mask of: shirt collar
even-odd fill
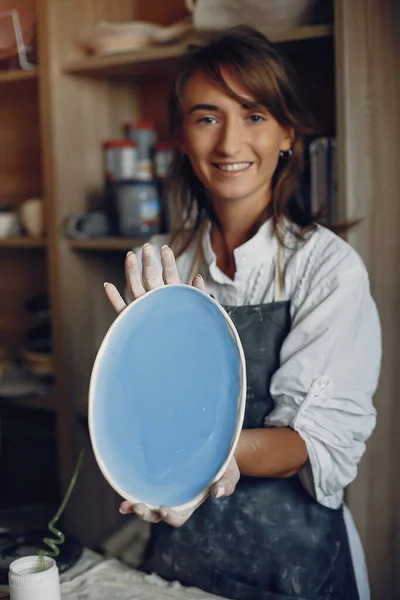
[[[268,267],[274,259],[277,247],[277,241],[276,237],[273,233],[272,218],[262,224],[255,235],[246,242],[234,250],[234,256],[236,264],[236,270],[235,279],[246,279],[251,271],[255,268],[263,266]],[[216,257],[211,244],[211,223],[209,220],[204,230],[202,244],[204,260],[209,267],[210,273],[216,281],[220,281],[221,283],[232,282],[217,266],[216,261]]]

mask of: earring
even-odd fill
[[[284,151],[282,149],[279,153],[280,158],[284,160],[289,160],[291,157],[293,153],[292,149],[287,150],[289,151]]]

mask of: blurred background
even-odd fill
[[[315,211],[322,209],[327,225],[350,219],[362,219],[347,238],[365,260],[383,325],[384,346],[383,367],[376,403],[379,419],[356,481],[347,491],[347,499],[364,542],[374,599],[400,599],[400,579],[396,565],[400,564],[400,481],[396,458],[399,454],[400,292],[400,165],[399,0],[245,0],[238,2],[215,0],[0,0],[0,555],[3,533],[34,531],[45,526],[53,514],[70,479],[79,450],[85,448],[85,461],[62,524],[73,540],[65,563],[77,561],[82,546],[117,556],[134,567],[138,558],[132,550],[145,531],[126,531],[126,522],[118,512],[119,500],[101,476],[91,452],[87,421],[88,385],[95,354],[114,316],[102,291],[104,280],[122,286],[124,254],[155,233],[168,231],[175,217],[163,182],[172,156],[168,129],[168,91],[176,59],[191,42],[204,40],[211,31],[243,22],[257,27],[279,46],[295,68],[304,102],[314,115],[318,128],[315,136],[307,140],[306,165],[302,187],[302,200]]]

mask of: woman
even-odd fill
[[[145,568],[165,577],[232,599],[363,600],[369,596],[366,573],[362,576],[363,557],[353,523],[343,508],[343,490],[355,477],[365,444],[375,425],[375,412],[372,403],[380,366],[380,327],[365,268],[356,253],[334,233],[315,223],[296,198],[302,166],[302,136],[310,131],[309,121],[295,93],[287,66],[265,37],[250,28],[239,27],[222,34],[203,47],[191,49],[181,60],[173,89],[171,108],[172,133],[177,147],[172,173],[176,196],[187,219],[170,243],[177,257],[165,244],[167,236],[158,236],[142,250],[143,275],[135,253],[127,254],[127,277],[133,299],[164,283],[190,282],[212,294],[227,309],[238,330],[246,353],[248,388],[245,422],[234,458],[221,480],[212,487],[211,498],[193,511],[180,514],[165,506],[156,512],[143,505],[121,504],[121,511],[155,523]],[[106,293],[118,313],[126,304],[113,285],[105,284]],[[161,252],[162,280],[157,264]]]

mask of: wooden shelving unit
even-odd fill
[[[100,77],[111,77],[116,76],[131,77],[148,76],[163,72],[169,66],[173,65],[174,61],[185,51],[190,43],[201,41],[201,38],[194,38],[183,43],[167,46],[159,46],[148,50],[116,54],[100,57],[89,57],[67,64],[64,68],[65,73],[78,75]],[[317,25],[294,29],[270,36],[271,41],[278,43],[300,42],[329,37],[333,37],[333,27],[329,25]]]
[[[44,149],[43,128],[46,119],[40,118],[44,96],[41,92],[41,68],[36,67],[28,70],[0,71],[0,126],[2,150],[0,154],[0,204],[9,206],[17,214],[22,203],[27,199],[41,197],[45,199],[44,216],[46,224],[50,224],[50,203],[47,199],[48,181],[43,172],[43,153]],[[54,392],[50,396],[0,398],[0,421],[2,425],[0,452],[0,479],[9,490],[16,489],[16,495],[20,493],[17,463],[22,455],[27,472],[33,472],[32,479],[39,489],[41,476],[48,477],[48,488],[53,498],[61,493],[56,468],[58,464],[58,450],[53,441],[58,438],[59,424],[57,413],[59,396],[56,382]],[[29,312],[26,307],[27,301],[39,295],[48,293],[52,302],[50,287],[50,265],[53,255],[48,238],[42,239],[21,236],[0,239],[0,340],[1,356],[6,355],[9,361],[19,363],[26,347],[28,334],[39,325],[39,317]],[[8,508],[7,502],[23,507],[36,499],[35,492],[27,483],[25,495],[19,497],[5,494],[0,499],[0,513]],[[40,456],[49,449],[49,439],[53,440],[47,465],[38,465],[34,457]],[[39,47],[42,43],[44,32],[39,32]],[[10,440],[11,430],[15,441]]]

